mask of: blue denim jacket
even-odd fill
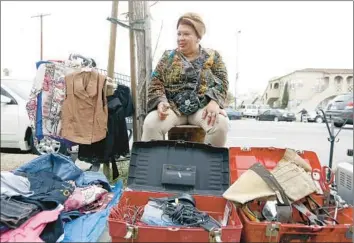
[[[17,172],[31,173],[35,173],[41,171],[45,171],[53,173],[64,181],[74,180],[78,187],[82,187],[93,184],[101,184],[106,190],[111,191],[111,188],[107,179],[102,172],[94,172],[90,171],[84,172],[78,167],[74,164],[70,157],[55,153],[51,153],[40,156],[32,160],[13,171],[16,175]]]

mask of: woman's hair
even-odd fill
[[[195,27],[193,23],[190,20],[183,18],[178,22],[177,27],[178,29],[179,25],[186,25],[192,27],[192,28],[199,39],[200,38],[202,37],[200,36],[199,36],[198,32]]]

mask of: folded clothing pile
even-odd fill
[[[69,161],[67,157],[55,154],[49,154],[41,156],[17,169],[13,171],[1,171],[1,189],[0,202],[1,206],[0,221],[0,242],[60,242],[64,237],[64,225],[81,216],[97,212],[106,208],[108,203],[112,200],[113,194],[107,179],[102,173],[89,171],[84,172]]]

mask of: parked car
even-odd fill
[[[30,126],[30,122],[26,108],[26,106],[32,86],[32,81],[26,80],[14,79],[6,77],[1,79],[1,148],[15,148],[23,151],[27,151],[31,150],[32,153],[40,155],[50,152],[59,152],[65,154],[68,152],[66,146],[55,140],[47,137],[38,142],[34,137]]]
[[[232,120],[240,120],[242,117],[242,113],[239,111],[237,111],[231,108],[226,108],[225,110],[227,114],[229,119]]]
[[[258,108],[258,115],[262,114],[266,111],[271,109],[269,105],[259,105]]]
[[[296,121],[296,114],[293,112],[288,110],[282,109],[276,109],[279,111],[282,113],[283,113],[283,117],[286,118],[283,120],[291,122],[293,121]]]
[[[324,122],[324,118],[321,112],[319,111],[311,111],[307,113],[306,118],[308,122],[324,123],[322,122]]]
[[[328,120],[333,119],[335,127],[341,127],[347,124],[349,124],[353,125],[353,118],[354,114],[353,109],[353,93],[347,93],[336,96],[331,102],[330,102],[325,113]]]
[[[258,115],[258,109],[257,105],[251,104],[247,104],[249,105],[242,105],[241,108],[242,115],[245,117],[257,117]]]
[[[258,116],[257,120],[264,121],[276,121],[274,122],[282,121],[286,121],[291,122],[296,120],[295,114],[294,113],[279,109],[272,109],[268,110]]]

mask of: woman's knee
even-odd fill
[[[215,130],[219,133],[225,134],[226,135],[228,133],[229,129],[229,121],[228,117],[222,116],[224,115],[219,114],[218,121],[215,125]]]
[[[148,114],[144,120],[143,126],[143,130],[147,131],[148,130],[154,130],[158,129],[159,125],[159,119],[158,112],[155,110],[148,113]]]
[[[224,115],[219,115],[218,120],[217,124],[216,122],[215,124],[212,129],[211,129],[207,132],[206,141],[206,142],[218,147],[224,147],[226,143],[227,139],[227,134],[229,130],[229,120],[228,118],[223,116]]]

